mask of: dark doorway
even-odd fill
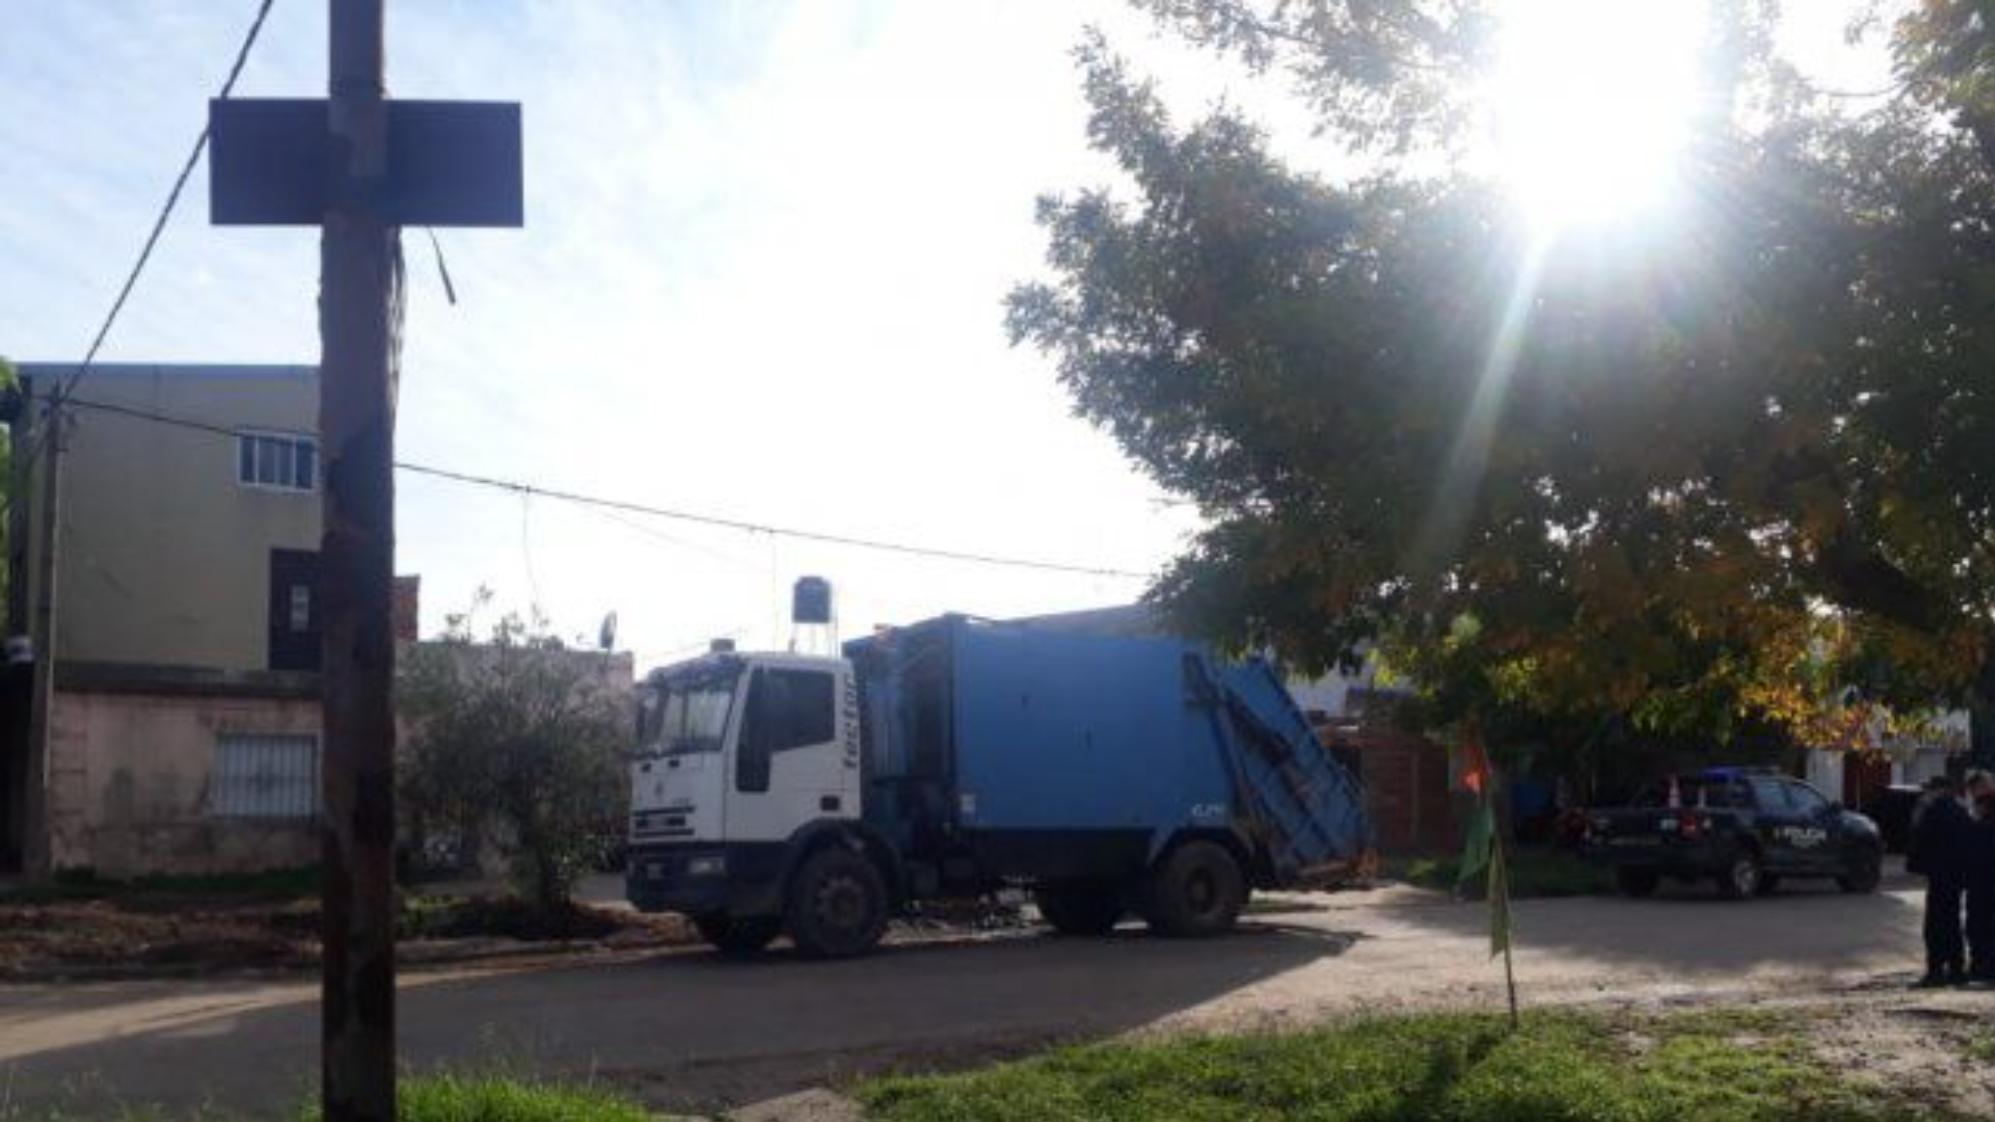
[[[26,808],[25,796],[29,772],[27,759],[30,727],[29,717],[32,694],[32,665],[28,663],[0,665],[0,874],[20,872],[26,844],[25,818]]]
[[[274,549],[270,552],[268,668],[275,671],[318,671],[321,667],[321,651],[319,554],[309,551]]]

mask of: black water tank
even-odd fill
[[[793,590],[793,605],[792,618],[794,624],[829,624],[831,620],[831,585],[823,577],[805,576],[796,581]]]

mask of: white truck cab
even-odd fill
[[[783,919],[785,885],[806,838],[832,824],[857,822],[862,810],[860,721],[856,679],[845,659],[786,654],[716,653],[652,673],[641,695],[637,747],[632,763],[632,804],[627,885],[631,901],[642,909],[684,911],[714,943],[757,946],[773,938]]]

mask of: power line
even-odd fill
[[[210,127],[204,123],[163,204],[136,259],[80,363],[47,399],[51,419],[89,371],[146,266],[210,137]],[[217,95],[217,101],[229,98],[272,8],[274,0],[262,0]],[[32,464],[54,432],[56,422],[42,427],[28,447],[21,463]],[[5,518],[14,498],[10,493],[0,505],[0,520]]]
[[[395,466],[411,473],[580,504],[753,533],[946,560],[1105,577],[1148,579],[1147,574],[1114,568],[913,545],[877,539],[787,527],[591,495],[500,478],[400,461]]]
[[[404,472],[531,497],[548,498],[602,511],[618,511],[763,535],[950,561],[1102,577],[1147,580],[1149,575],[1130,570],[998,554],[923,546],[866,537],[795,528],[608,497],[413,462],[397,460],[394,467]],[[74,399],[66,403],[78,409],[98,411],[236,439],[240,431],[227,426],[108,402]]]
[[[80,364],[50,401],[51,406],[60,406],[88,372],[147,264],[210,137],[210,128],[204,123],[129,273]],[[216,99],[229,99],[275,0],[261,0],[256,14],[242,42]]]
[[[588,507],[583,509],[589,513],[651,539],[681,549],[692,551],[728,564],[739,570],[759,569],[759,564],[665,533],[657,528],[601,508]]]

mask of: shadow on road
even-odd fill
[[[1141,1027],[1279,974],[1341,954],[1361,938],[1356,932],[1250,924],[1231,937],[1197,941],[1162,940],[1133,929],[1099,940],[1020,936],[902,945],[864,959],[811,963],[779,949],[760,960],[736,961],[702,950],[536,970],[432,980],[399,991],[399,1048],[410,1067],[497,1068],[521,1074],[601,1077],[629,1086],[661,1106],[688,1108],[763,1096],[861,1073],[987,1057],[1057,1041],[1093,1038]],[[218,984],[214,1016],[136,1017],[89,1043],[36,1050],[0,1068],[17,1109],[55,1104],[90,1117],[115,1105],[158,1106],[177,1111],[203,1104],[258,1112],[289,1105],[316,1064],[317,1005],[309,985],[295,986],[260,1005],[231,1000]],[[106,987],[90,994],[97,1015],[114,1016]],[[25,1017],[8,1031],[33,1032],[33,1017]]]
[[[1668,969],[1690,975],[1744,974],[1760,968],[1790,968],[1822,973],[1864,969],[1901,955],[1909,965],[1921,954],[1919,881],[1895,875],[1877,893],[1846,895],[1828,881],[1783,882],[1774,893],[1745,900],[1722,899],[1709,884],[1667,885],[1651,899],[1599,896],[1514,901],[1515,946],[1571,962]],[[1485,939],[1490,921],[1486,903],[1423,895],[1383,906],[1379,913],[1411,928]]]

